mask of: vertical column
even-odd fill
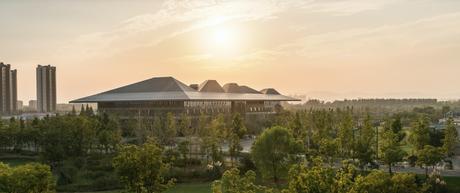
[[[50,93],[51,99],[51,108],[50,110],[54,112],[56,111],[57,98],[56,95],[57,91],[56,82],[56,67],[51,67],[51,95]]]
[[[40,65],[39,64],[36,70],[36,73],[37,93],[36,110],[39,112],[43,111],[42,110],[41,108],[43,104],[42,103],[42,70],[42,66]]]
[[[6,95],[5,88],[5,84],[4,86],[5,80],[4,80],[5,78],[4,73],[5,69],[5,65],[2,63],[0,63],[0,114],[4,114],[5,104],[5,93]]]
[[[12,114],[15,113],[17,113],[18,108],[17,103],[17,70],[13,70],[12,72],[11,70],[11,79],[12,85],[11,83],[12,89]]]

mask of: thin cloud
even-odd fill
[[[282,11],[295,4],[295,0],[290,3],[284,3],[273,1],[183,1],[171,0],[164,3],[161,9],[154,13],[141,15],[122,21],[120,25],[110,31],[84,35],[69,43],[58,52],[58,56],[66,58],[82,59],[86,59],[94,57],[107,57],[128,50],[140,47],[152,46],[167,39],[195,30],[200,29],[230,21],[239,21],[262,20],[271,19],[274,14]]]

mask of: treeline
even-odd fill
[[[46,117],[42,120],[36,119],[29,121],[19,120],[12,118],[6,122],[0,121],[0,149],[4,152],[16,152],[27,151],[39,153],[41,157],[53,166],[54,166],[64,159],[70,157],[77,157],[84,156],[89,153],[94,152],[106,153],[113,152],[115,148],[121,140],[120,129],[116,120],[105,114],[100,116],[90,115],[77,115],[69,114],[69,115],[50,117]]]
[[[129,119],[130,130],[120,125],[120,121],[105,114],[95,115],[89,107],[78,115],[74,112],[41,120],[24,121],[12,119],[0,125],[2,152],[15,153],[27,151],[38,154],[42,163],[47,164],[56,177],[58,191],[86,191],[105,190],[124,187],[129,192],[161,192],[172,186],[175,181],[204,180],[222,179],[213,186],[213,192],[229,192],[228,188],[235,188],[235,192],[244,192],[241,188],[256,188],[262,192],[271,188],[251,184],[255,177],[251,170],[260,175],[263,182],[277,186],[287,185],[286,193],[295,192],[374,192],[380,188],[388,188],[381,192],[390,192],[394,189],[401,190],[413,187],[409,191],[432,192],[433,188],[445,188],[445,184],[432,184],[433,180],[442,182],[442,178],[437,174],[428,175],[429,169],[443,161],[448,162],[458,141],[458,134],[452,119],[448,120],[446,127],[442,130],[433,129],[431,125],[438,115],[431,114],[440,110],[428,108],[420,108],[405,112],[376,118],[367,112],[357,111],[353,108],[315,109],[292,111],[281,111],[264,124],[265,130],[258,135],[249,153],[242,152],[241,140],[249,138],[244,117],[235,113],[227,119],[223,114],[212,117],[201,115],[193,122],[190,116],[183,115],[176,117],[171,113],[149,119]],[[393,167],[402,160],[426,169],[426,180],[416,179],[414,175],[394,174]],[[372,170],[387,165],[389,174]],[[228,184],[249,183],[248,186],[235,187]],[[249,172],[246,176],[241,177],[238,171]],[[407,183],[397,184],[398,179]],[[343,191],[335,189],[339,184]],[[402,146],[411,147],[406,151]]]
[[[450,117],[444,130],[435,129],[432,125],[437,118],[429,116],[436,113],[429,108],[415,109],[410,112],[396,114],[382,118],[375,119],[368,113],[354,112],[352,108],[346,108],[344,109],[338,109],[299,111],[295,112],[287,111],[278,115],[275,121],[274,125],[281,125],[287,127],[296,139],[301,142],[305,148],[307,157],[316,156],[321,155],[324,160],[332,162],[338,158],[345,159],[352,159],[357,160],[358,164],[361,168],[377,166],[379,161],[388,164],[390,171],[392,165],[397,162],[404,160],[416,165],[417,159],[417,154],[427,150],[433,148],[447,156],[453,153],[453,146],[449,143],[457,143],[455,139],[450,139],[446,132],[450,132],[456,139],[456,134],[455,125]],[[411,151],[407,153],[401,149],[403,145],[410,147]],[[430,163],[419,163],[422,166],[437,164]],[[417,160],[422,162],[423,159]],[[439,157],[438,162],[441,161]]]
[[[287,108],[292,109],[308,109],[312,108],[316,109],[341,108],[352,107],[356,110],[361,109],[368,110],[372,110],[374,114],[380,111],[383,113],[387,113],[398,112],[402,111],[411,110],[416,107],[422,108],[425,107],[433,107],[441,109],[443,107],[447,106],[451,107],[457,111],[460,109],[460,101],[439,101],[436,99],[354,99],[336,100],[331,102],[315,99],[311,99],[302,104],[286,104]]]
[[[91,108],[87,108],[78,115],[74,112],[67,115],[59,115],[42,119],[26,120],[18,120],[13,118],[7,121],[0,122],[0,154],[9,157],[17,155],[20,158],[24,156],[28,158],[47,165],[56,178],[53,184],[57,184],[57,188],[62,191],[110,189],[119,187],[118,178],[113,173],[113,168],[111,165],[111,160],[119,145],[122,141],[121,132],[117,119],[110,117],[107,114],[95,115]]]

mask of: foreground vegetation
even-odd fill
[[[452,119],[448,119],[442,130],[432,128],[448,112],[449,108],[426,107],[384,115],[374,115],[368,110],[358,110],[351,108],[279,111],[276,115],[260,122],[258,127],[268,128],[260,133],[260,129],[245,126],[252,120],[246,120],[238,114],[231,115],[201,116],[196,119],[183,115],[178,119],[170,113],[136,121],[122,120],[103,114],[97,115],[89,108],[83,109],[78,115],[75,111],[65,115],[30,121],[12,119],[7,122],[0,122],[0,159],[10,164],[0,166],[0,192],[19,192],[7,184],[23,184],[26,179],[29,186],[16,188],[49,187],[43,190],[31,190],[28,192],[78,192],[120,190],[139,193],[150,192],[198,192],[211,191],[216,193],[225,192],[348,192],[457,192],[458,178],[443,178],[434,168],[440,163],[449,164],[459,137]],[[424,167],[425,175],[393,173],[393,165],[406,160],[413,166]],[[241,140],[251,135],[257,136],[250,153],[242,153]],[[11,178],[16,171],[29,171],[21,174],[26,178]],[[388,166],[388,172],[375,170],[384,164]],[[23,165],[29,161],[38,162],[31,165]],[[48,177],[38,179],[37,174]]]

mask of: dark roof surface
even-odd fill
[[[207,80],[205,81],[199,85],[199,91],[202,92],[225,92],[224,90],[219,83],[215,80]]]
[[[228,83],[224,85],[223,88],[226,93],[241,93],[241,90],[239,85],[235,83]]]
[[[260,91],[260,92],[264,94],[271,95],[280,95],[280,93],[274,89],[272,88],[267,88]]]
[[[263,94],[256,91],[255,90],[245,86],[239,87],[239,90],[247,90],[243,93],[226,93],[222,87],[214,80],[209,80],[200,85],[200,92],[188,86],[172,77],[158,77],[132,84],[105,92],[71,101],[71,103],[83,103],[102,102],[125,101],[150,101],[173,100],[231,100],[235,101],[240,100],[258,100],[281,101],[299,101],[297,99],[279,94],[275,89],[268,90],[268,93],[276,92],[278,94]]]
[[[240,87],[240,91],[243,93],[251,93],[256,94],[260,94],[262,93],[254,89],[244,85],[243,85],[241,86]]]
[[[139,82],[118,88],[105,92],[103,93],[105,94],[122,93],[127,93],[148,92],[175,92],[190,91],[194,91],[194,89],[193,89],[181,82],[172,77],[157,77]]]

